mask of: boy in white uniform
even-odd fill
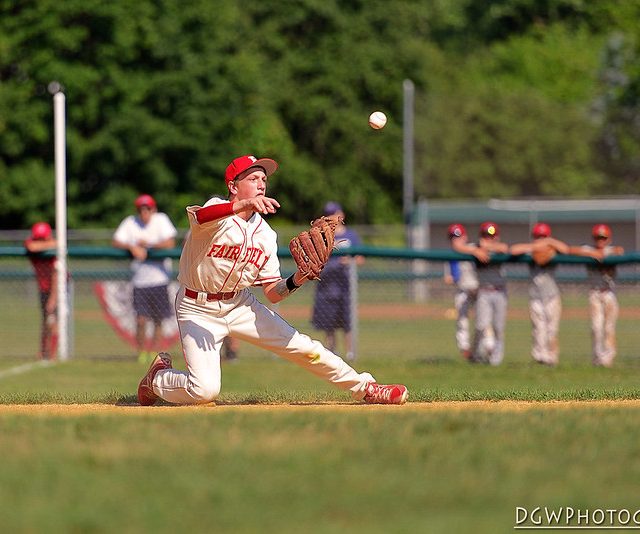
[[[554,366],[559,363],[559,348],[558,337],[562,306],[560,290],[555,278],[556,265],[546,262],[536,261],[536,252],[547,254],[549,261],[555,253],[568,254],[571,248],[565,243],[551,236],[551,228],[548,224],[539,222],[535,224],[532,230],[532,242],[515,244],[510,247],[512,255],[531,254],[534,262],[530,264],[529,305],[530,317],[532,325],[532,348],[531,355],[536,362],[547,365]]]
[[[232,334],[237,339],[255,344],[297,364],[323,379],[351,392],[352,398],[370,403],[403,404],[407,397],[407,388],[402,385],[379,385],[369,373],[359,373],[317,341],[299,332],[277,314],[258,301],[248,290],[249,286],[260,285],[269,302],[278,303],[308,281],[297,271],[286,280],[281,277],[277,249],[277,235],[260,215],[273,214],[280,206],[276,200],[266,196],[267,179],[279,166],[271,159],[242,156],[233,160],[226,169],[225,179],[229,192],[229,201],[213,197],[203,207],[191,206],[187,208],[190,230],[181,255],[178,280],[182,284],[176,298],[176,309],[187,372],[172,369],[170,356],[164,352],[158,355],[139,384],[138,398],[141,405],[153,405],[159,398],[174,404],[208,403],[217,398],[221,389],[220,351],[224,338]]]
[[[601,264],[587,266],[589,289],[589,301],[591,318],[593,365],[607,367],[612,367],[617,352],[615,330],[619,311],[619,306],[615,291],[616,266]],[[586,245],[582,248],[592,257],[601,262],[608,256],[625,254],[623,247],[611,245],[612,235],[611,228],[605,224],[597,224],[592,227],[593,246]]]

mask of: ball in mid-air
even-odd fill
[[[387,117],[383,112],[379,111],[374,111],[369,117],[369,124],[371,128],[376,129],[382,129],[386,125],[387,121]]]

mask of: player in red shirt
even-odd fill
[[[47,250],[56,248],[56,241],[53,237],[51,226],[45,222],[37,222],[32,227],[30,237],[25,240],[24,245],[28,252],[28,256],[32,264],[38,286],[42,313],[41,341],[39,358],[51,360],[56,358],[57,342],[58,337],[56,308],[57,302],[57,282],[56,257],[44,257],[38,253]]]

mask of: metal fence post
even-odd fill
[[[357,358],[358,350],[358,333],[359,329],[358,302],[358,271],[356,258],[353,256],[349,256],[349,284],[350,306],[351,327],[352,345],[352,353],[349,357],[347,353],[347,359],[355,360]]]

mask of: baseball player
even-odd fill
[[[592,337],[592,361],[594,365],[608,367],[612,366],[616,353],[616,337],[615,330],[619,307],[615,291],[615,281],[616,269],[614,265],[600,265],[587,266],[588,280],[590,286],[589,297]],[[624,254],[623,247],[611,245],[612,233],[610,227],[605,224],[597,224],[592,227],[593,246],[585,245],[582,250],[587,251],[589,256],[601,261],[607,256]]]
[[[457,347],[465,359],[471,359],[470,313],[475,308],[478,286],[478,280],[474,263],[467,261],[457,261],[446,264],[445,282],[456,284],[456,292],[454,298],[454,304],[456,312],[456,331],[455,335]],[[451,224],[448,228],[448,236],[453,246],[453,242],[467,243],[468,239],[465,227],[460,224]]]
[[[220,348],[225,337],[230,335],[273,352],[342,389],[350,391],[353,398],[370,403],[403,404],[408,396],[405,385],[379,385],[370,373],[359,373],[317,341],[299,332],[276,313],[258,301],[247,288],[260,285],[269,302],[276,303],[287,297],[308,280],[298,271],[284,280],[281,276],[277,250],[277,235],[262,216],[275,213],[280,206],[277,200],[266,195],[268,177],[279,167],[274,160],[246,155],[235,159],[226,167],[225,180],[229,193],[228,201],[213,197],[202,206],[190,206],[186,209],[190,227],[180,260],[178,280],[181,286],[176,297],[176,310],[187,371],[183,372],[172,368],[170,355],[159,353],[138,386],[138,398],[141,405],[153,405],[159,398],[175,404],[206,403],[217,398],[221,389]]]
[[[558,365],[558,355],[559,351],[558,336],[559,326],[562,308],[560,291],[555,279],[556,266],[548,263],[555,253],[569,254],[569,247],[566,243],[551,237],[551,227],[545,223],[536,223],[532,230],[533,242],[515,244],[511,246],[511,253],[515,255],[526,254],[531,254],[534,261],[530,266],[529,303],[530,318],[532,325],[532,356],[535,361],[542,364],[553,366]]]
[[[476,329],[470,361],[498,365],[502,362],[504,354],[504,333],[506,321],[507,301],[506,282],[501,264],[490,263],[491,255],[495,253],[508,253],[510,248],[507,244],[500,242],[498,225],[492,222],[483,222],[480,226],[479,240],[478,244],[458,242],[451,242],[455,251],[475,256],[478,261],[476,268],[478,283],[478,289],[476,305]]]
[[[42,317],[40,345],[40,359],[56,359],[58,333],[57,324],[57,282],[56,257],[42,257],[36,253],[56,248],[56,240],[52,237],[52,227],[47,222],[37,222],[32,227],[30,236],[25,240],[24,245],[27,250],[36,278],[38,285]]]

